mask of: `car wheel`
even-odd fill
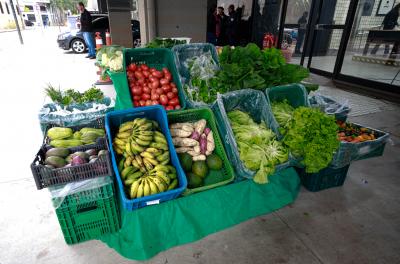
[[[80,53],[84,53],[86,50],[86,44],[80,39],[74,39],[71,43],[71,47],[73,51],[74,52],[80,54]]]
[[[133,47],[137,48],[140,47],[141,47],[141,39],[135,39],[133,43]]]

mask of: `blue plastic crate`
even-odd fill
[[[106,114],[105,123],[106,131],[110,146],[111,152],[112,163],[118,184],[119,194],[123,208],[130,211],[153,204],[164,202],[176,198],[183,193],[187,186],[187,181],[178,159],[169,130],[166,112],[161,106],[156,105],[154,106],[150,106],[110,112]],[[157,121],[160,127],[161,131],[167,139],[170,153],[171,163],[176,169],[179,183],[178,188],[168,191],[135,199],[130,199],[125,195],[124,186],[119,173],[115,153],[112,144],[112,139],[114,138],[114,134],[122,123],[138,118],[144,118],[142,117]]]

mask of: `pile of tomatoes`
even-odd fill
[[[131,63],[127,68],[127,72],[128,82],[130,89],[134,106],[136,107],[154,105],[162,105],[167,110],[181,109],[181,107],[178,96],[178,90],[174,82],[172,82],[172,76],[168,69],[164,68],[160,71],[154,68],[151,68],[145,64],[137,64]]]
[[[340,141],[345,142],[357,143],[371,140],[375,140],[376,138],[374,131],[370,131],[368,128],[360,127],[357,126],[350,123],[343,122],[341,121],[337,121],[337,124],[339,128],[338,132],[338,136]]]

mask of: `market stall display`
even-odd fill
[[[168,113],[168,120],[173,142],[180,161],[180,163],[186,174],[188,187],[182,195],[187,195],[198,192],[203,191],[220,186],[225,185],[234,180],[234,174],[233,169],[227,157],[220,138],[212,111],[208,108],[199,108]]]
[[[187,188],[187,181],[179,162],[168,127],[166,112],[161,106],[156,105],[140,108],[135,108],[111,112],[106,115],[106,129],[111,151],[113,167],[118,184],[120,200],[123,206],[126,210],[133,210],[150,205],[156,204],[176,198]],[[177,186],[168,190],[168,187],[174,182],[174,178],[168,178],[175,172],[168,168],[168,172],[163,169],[161,174],[154,170],[159,165],[171,165],[176,169]],[[160,192],[155,193],[150,189],[150,185],[144,184],[140,181],[134,185],[141,177],[148,177],[157,187]],[[131,130],[132,134],[127,138],[119,139],[125,142],[125,147],[116,140],[120,132],[125,132],[124,129]],[[153,131],[152,135],[142,135],[150,138],[139,138],[134,131]],[[131,186],[128,193],[125,191],[125,180],[129,180],[129,175],[132,180],[132,184],[126,183]],[[157,154],[164,155],[162,161],[154,157],[157,150]],[[159,179],[162,173],[165,179],[164,183],[159,181]],[[143,175],[137,176],[136,171],[137,168]],[[148,196],[143,196],[145,191],[149,191]],[[125,161],[120,163],[122,157],[125,157]],[[122,156],[128,151],[129,155]],[[137,125],[143,122],[146,122],[142,125]],[[132,157],[135,156],[135,162]],[[152,148],[151,152],[148,148]],[[144,157],[142,153],[146,153]]]
[[[177,45],[189,43],[190,39],[191,38],[156,38],[145,45],[146,48],[168,48],[170,49]]]
[[[50,192],[58,220],[66,243],[69,244],[74,244],[101,237],[102,235],[118,231],[120,227],[119,222],[119,215],[118,206],[115,200],[113,182],[112,176],[107,176],[71,183],[64,185],[59,185],[50,188]]]

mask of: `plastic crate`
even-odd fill
[[[106,130],[109,141],[111,151],[112,163],[117,180],[122,205],[125,209],[130,211],[153,204],[159,203],[173,199],[181,195],[187,186],[187,181],[178,159],[175,149],[173,145],[171,136],[169,131],[166,112],[162,106],[157,105],[117,111],[107,113],[105,122]],[[138,118],[142,118],[144,117],[157,121],[160,127],[161,131],[167,139],[170,153],[171,163],[176,168],[179,185],[178,188],[168,191],[152,195],[134,199],[130,199],[126,196],[123,183],[118,170],[116,155],[113,149],[112,140],[120,125],[125,122]]]
[[[165,67],[168,68],[171,73],[173,81],[178,89],[178,95],[180,104],[182,109],[186,108],[186,104],[181,82],[177,71],[173,54],[171,50],[166,48],[134,48],[130,49],[124,49],[123,62],[124,68],[124,72],[118,73],[111,73],[110,76],[115,88],[117,95],[116,109],[123,109],[134,108],[128,84],[126,69],[130,63],[145,64],[160,70]]]
[[[185,44],[177,45],[172,48],[172,51],[174,54],[176,65],[181,79],[182,85],[187,84],[191,78],[189,69],[185,65],[186,60],[190,58],[204,54],[210,52],[213,59],[219,67],[218,55],[214,45],[207,43],[194,43],[192,44]],[[189,99],[188,95],[184,92],[186,100],[186,106],[189,108],[195,108],[201,106],[205,106],[208,104],[193,101]]]
[[[330,167],[323,169],[317,173],[306,173],[304,168],[296,168],[300,178],[303,186],[308,190],[312,192],[315,192],[334,187],[342,186],[344,183],[350,165],[337,169]]]
[[[268,88],[267,88],[265,92],[268,100],[271,103],[275,101],[280,102],[286,100],[287,100],[289,104],[295,108],[299,107],[300,106],[309,106],[308,97],[307,91],[306,90],[304,86],[300,84],[290,84],[288,85],[279,86]]]
[[[69,195],[67,195],[61,205],[55,210],[66,244],[74,244],[98,238],[102,235],[115,232],[119,230],[119,219],[118,208],[115,199],[113,183],[111,183],[101,187],[76,193]]]
[[[215,144],[215,148],[214,153],[218,155],[222,159],[223,163],[223,167],[220,171],[210,170],[209,174],[204,180],[204,186],[197,188],[191,189],[187,188],[183,194],[183,195],[187,195],[198,192],[225,185],[234,180],[234,172],[232,167],[227,157],[218,132],[214,116],[212,111],[208,108],[199,108],[195,109],[187,110],[171,113],[168,113],[168,122],[171,124],[181,122],[192,122],[197,121],[204,118],[207,122],[207,127],[209,127],[213,133]]]
[[[105,155],[100,156],[96,162],[73,166],[65,168],[58,168],[54,169],[48,168],[44,165],[46,151],[52,147],[43,145],[37,154],[34,160],[31,164],[31,170],[38,190],[51,186],[81,180],[104,176],[112,175],[112,170],[109,152]],[[77,151],[84,151],[91,149],[101,150],[103,149],[108,151],[108,147],[106,142],[106,138],[100,138],[96,144],[87,145],[69,148],[71,154]]]
[[[331,98],[330,97],[318,94],[314,94],[314,95],[309,97],[309,103],[311,107],[315,107],[319,108],[327,114],[330,115],[334,115],[336,120],[344,122],[347,120],[348,115],[351,110],[351,108],[346,104],[340,103]]]
[[[262,92],[250,89],[246,89],[227,93],[222,95],[218,95],[217,103],[213,105],[213,111],[215,115],[219,132],[222,137],[224,146],[228,157],[234,167],[235,173],[239,180],[245,178],[254,178],[255,172],[246,168],[240,158],[240,157],[237,145],[227,114],[227,112],[237,109],[248,113],[255,122],[258,123],[264,122],[274,133],[278,134],[278,126],[273,116],[270,106]],[[276,171],[278,171],[291,166],[290,157],[289,161],[276,166]]]
[[[352,123],[353,126],[366,128],[374,133],[377,139],[363,142],[356,143],[346,142],[341,142],[339,148],[333,158],[331,165],[335,168],[340,168],[345,166],[351,163],[352,161],[361,160],[374,157],[382,156],[385,148],[385,146],[390,137],[388,133],[375,129],[360,125],[361,124]]]

